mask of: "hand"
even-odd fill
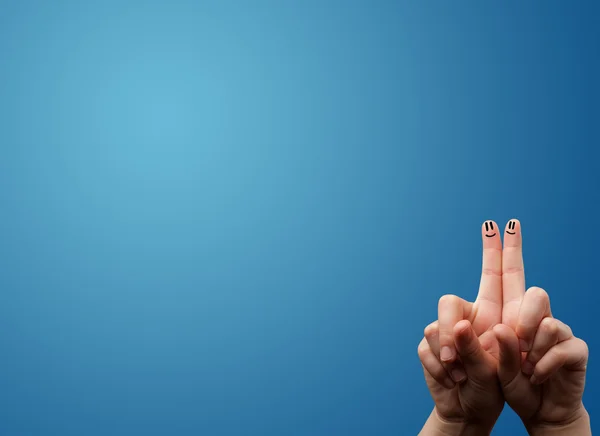
[[[521,418],[525,425],[532,433],[537,428],[557,428],[569,426],[578,421],[585,423],[588,419],[582,400],[585,383],[588,348],[584,341],[574,336],[569,326],[552,317],[548,295],[542,288],[531,288],[525,294],[517,322],[516,332],[504,324],[493,327],[500,347],[500,360],[498,375],[506,401]]]
[[[418,348],[419,356],[424,369],[426,381],[435,403],[435,412],[441,421],[474,425],[483,430],[478,433],[490,431],[502,410],[504,402],[496,374],[497,370],[498,347],[492,328],[501,321],[502,311],[501,259],[502,248],[498,228],[494,222],[486,221],[482,227],[483,251],[482,273],[478,297],[474,303],[467,302],[454,295],[445,295],[440,299],[438,307],[438,320],[425,328],[425,335]]]
[[[588,353],[586,342],[574,336],[569,327],[552,316],[548,294],[542,289],[534,287],[525,292],[525,279],[523,265],[521,227],[517,220],[511,220],[506,226],[502,266],[503,301],[502,324],[494,326],[494,330],[500,349],[498,375],[505,399],[520,417],[531,433],[536,433],[536,429],[544,428],[544,432],[551,428],[556,429],[581,424],[578,429],[589,428],[588,416],[582,403]],[[578,430],[576,434],[584,434],[585,430]]]

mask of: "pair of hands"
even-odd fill
[[[425,374],[426,381],[435,403],[435,408],[421,434],[489,434],[506,403],[519,415],[530,434],[591,434],[589,419],[582,402],[589,349],[584,341],[575,337],[569,327],[552,316],[548,294],[541,288],[530,288],[526,293],[522,247],[521,225],[515,218],[506,224],[503,248],[498,225],[492,221],[487,221],[482,225],[483,259],[481,282],[477,299],[473,304],[453,295],[445,295],[439,300],[438,320],[426,327],[418,352]]]

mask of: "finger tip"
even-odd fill
[[[496,335],[501,334],[505,331],[504,327],[506,327],[505,325],[501,324],[497,324],[493,326],[492,330]]]
[[[487,220],[483,222],[481,229],[482,233],[482,239],[484,244],[484,248],[498,248],[498,243],[501,246],[500,238],[499,233],[500,233],[499,228],[496,222],[492,220]]]
[[[530,378],[530,382],[534,385],[539,385],[543,383],[543,381],[540,377],[533,374]]]
[[[519,220],[515,219],[510,219],[507,223],[505,227],[505,232],[504,230],[505,236],[504,243],[506,247],[521,247],[521,226]]]
[[[498,324],[493,327],[493,332],[499,342],[507,342],[512,337],[510,336],[514,335],[511,328],[503,324]]]
[[[464,369],[457,367],[451,371],[451,376],[453,380],[456,384],[462,384],[467,379],[467,375]]]
[[[515,230],[520,230],[521,225],[519,220],[515,218],[510,218],[506,225],[507,230],[508,229]]]
[[[425,327],[423,332],[425,337],[430,338],[436,335],[439,331],[438,326],[434,323],[432,323]]]
[[[524,360],[521,366],[522,371],[525,375],[530,376],[532,376],[534,372],[535,367],[533,363],[528,360]]]
[[[549,296],[548,292],[544,289],[538,286],[532,286],[527,289],[526,293],[526,297],[531,300],[533,299],[538,305],[549,304]]]
[[[454,327],[454,334],[460,336],[465,334],[468,333],[472,326],[469,320],[460,320]]]

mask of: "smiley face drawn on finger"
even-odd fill
[[[509,222],[506,230],[506,234],[507,233],[511,235],[515,235],[516,233],[517,232],[512,232],[509,230],[514,230],[516,225],[516,222],[512,220],[510,221]]]
[[[498,233],[494,232],[494,226],[492,221],[487,222],[486,220],[485,224],[486,232],[485,236],[488,238],[494,237],[494,236]],[[490,231],[492,231],[495,233],[487,235],[489,234],[486,233]]]

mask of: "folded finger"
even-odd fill
[[[531,350],[528,354],[526,359],[523,363],[522,369],[525,374],[529,375],[533,374],[536,363],[556,344],[567,340],[573,337],[572,331],[567,325],[556,319],[550,317],[546,317],[541,322],[536,333]]]
[[[450,378],[441,363],[431,350],[425,338],[423,338],[418,348],[418,354],[421,362],[424,369],[435,381],[449,389],[454,388],[454,383]]]
[[[503,324],[494,325],[493,331],[499,344],[499,353],[498,376],[502,386],[507,386],[517,377],[521,370],[521,355],[519,349],[519,339],[511,328]]]
[[[517,324],[515,330],[518,337],[521,351],[529,351],[532,345],[537,329],[543,318],[551,316],[550,303],[548,295],[545,290],[537,287],[532,287],[526,292],[520,307]]]
[[[499,359],[499,345],[493,330],[488,330],[478,337],[479,341],[484,351],[488,353],[492,356],[497,360]]]
[[[439,331],[439,324],[437,320],[427,326],[424,331],[424,336],[430,348],[438,360],[440,359]]]
[[[472,304],[454,295],[445,295],[440,298],[438,305],[439,338],[440,350],[440,358],[442,362],[448,364],[455,361],[457,356],[454,342],[453,331],[455,325],[460,321],[467,318],[470,313]]]
[[[440,360],[439,328],[439,323],[437,321],[425,327],[425,338],[434,355]],[[459,383],[463,381],[466,377],[462,364],[458,358],[456,360],[450,363],[443,363],[442,365],[447,373],[453,381]]]
[[[589,353],[587,345],[583,340],[574,337],[565,341],[559,343],[552,347],[539,361],[536,365],[530,381],[534,384],[540,384],[544,382],[559,369],[564,368],[574,371],[583,371],[586,369]]]
[[[488,359],[492,357],[487,355],[483,349],[479,339],[475,333],[471,324],[468,320],[463,320],[456,324],[454,331],[455,342],[460,359],[464,367],[468,377],[471,379],[483,378],[492,375],[496,376],[494,373],[490,374],[487,370],[494,365],[490,365]]]

